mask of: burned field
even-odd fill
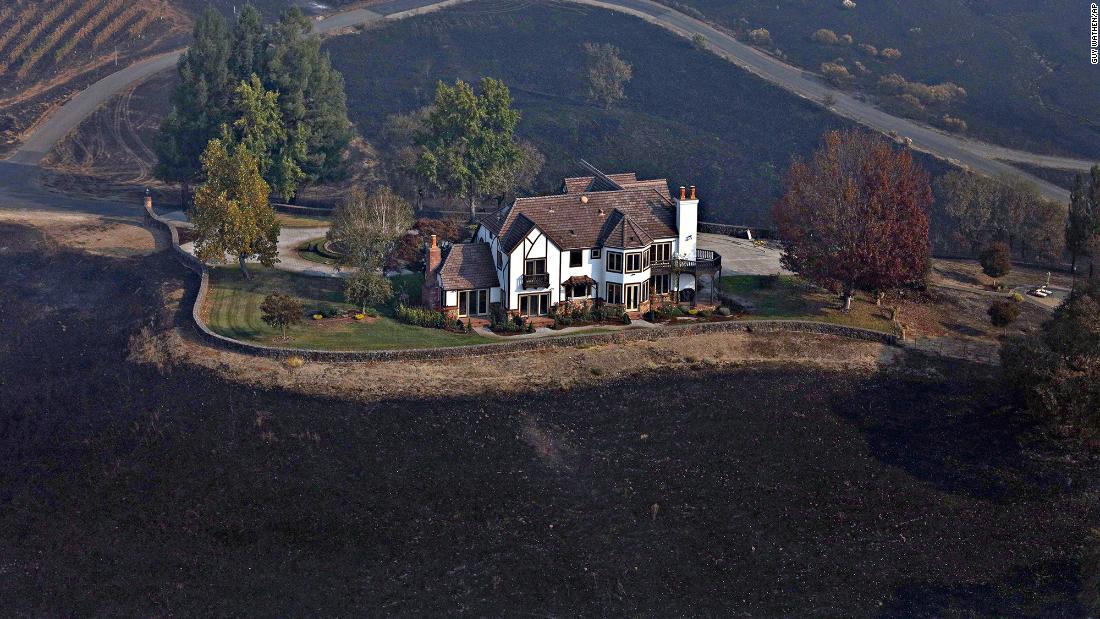
[[[125,258],[78,253],[52,243],[33,228],[0,223],[0,598],[12,614],[451,614],[571,614],[1078,615],[1088,531],[1099,515],[1097,464],[1043,438],[1027,419],[1003,407],[998,387],[985,369],[923,361],[872,373],[769,366],[687,374],[660,372],[594,388],[537,392],[523,398],[351,402],[245,388],[192,368],[143,365],[128,360],[131,338],[138,330],[170,328],[183,317],[157,314],[165,293],[194,290],[164,254]]]

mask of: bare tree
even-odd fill
[[[359,188],[353,189],[335,211],[332,225],[327,235],[345,257],[344,262],[365,269],[379,269],[385,262],[386,257],[399,239],[403,237],[414,224],[413,211],[406,201],[387,187],[381,187],[368,194]]]

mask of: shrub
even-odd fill
[[[942,120],[944,124],[948,129],[956,132],[963,133],[968,130],[968,124],[963,120],[959,118],[946,115],[944,115]]]
[[[629,325],[633,322],[632,321],[628,314],[624,312],[620,317],[620,321],[625,325]]]
[[[854,78],[845,66],[836,63],[828,62],[821,63],[820,69],[824,77],[833,84],[842,85],[849,83]]]
[[[836,45],[839,41],[838,37],[834,31],[823,28],[817,30],[811,35],[811,39],[815,42],[828,45]]]
[[[691,38],[692,43],[695,48],[701,50],[705,50],[707,46],[708,41],[706,37],[702,34],[696,33]]]
[[[1015,301],[1006,299],[1001,299],[993,302],[987,311],[993,325],[997,327],[1005,328],[1019,318],[1020,310],[1018,305]]]
[[[725,306],[722,306],[717,309],[717,313],[719,316],[726,317],[730,316],[732,314],[731,309]]]
[[[881,57],[890,60],[895,60],[901,57],[902,53],[898,49],[894,48],[886,48],[881,51]]]
[[[876,56],[879,54],[879,50],[873,45],[867,44],[860,44],[858,47],[861,51],[871,56]]]
[[[751,42],[757,45],[772,45],[772,39],[769,31],[763,27],[749,31],[749,38]]]
[[[850,34],[843,34],[839,40],[840,44],[847,45],[852,45],[854,42],[854,37]]]
[[[305,364],[305,360],[300,356],[295,355],[287,358],[284,363],[288,368],[293,369],[297,369],[301,367]]]
[[[416,326],[431,328],[445,328],[447,321],[447,317],[443,312],[420,307],[410,306],[399,304],[395,311],[395,316],[399,321]]]

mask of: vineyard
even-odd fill
[[[18,134],[58,102],[98,78],[137,59],[185,44],[191,18],[168,0],[4,0],[0,10],[0,150],[18,140]]]

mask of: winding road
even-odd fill
[[[1007,161],[1065,170],[1084,171],[1092,165],[1091,161],[1030,153],[966,139],[910,120],[891,115],[866,102],[829,86],[816,76],[745,44],[701,21],[651,0],[565,0],[573,3],[629,14],[686,37],[699,34],[705,37],[709,48],[739,67],[798,96],[818,101],[830,94],[837,102],[830,107],[834,113],[884,133],[894,132],[911,139],[913,148],[988,175],[1011,173],[1025,176],[1037,184],[1044,195],[1060,202],[1068,202],[1068,191],[1010,166]],[[37,166],[55,145],[112,96],[153,75],[174,67],[184,50],[175,50],[131,65],[92,84],[38,125],[6,160],[0,162],[0,194],[11,200],[2,207],[25,207],[34,202],[53,208],[91,208],[103,214],[114,214],[115,208],[104,202],[76,199],[45,193],[29,178],[28,166]],[[322,34],[387,20],[396,20],[463,3],[469,0],[388,0],[371,6],[337,13],[315,22],[315,31]]]

